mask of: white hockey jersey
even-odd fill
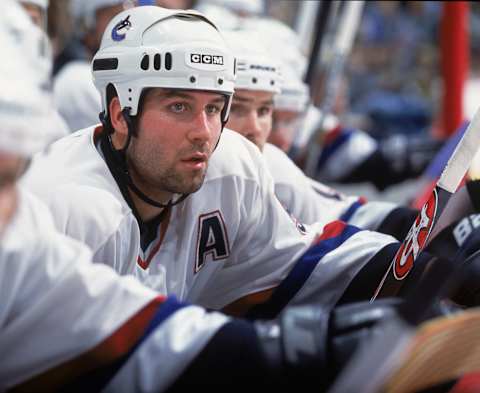
[[[174,299],[165,299],[130,277],[119,277],[110,267],[91,263],[91,253],[84,245],[57,232],[47,207],[31,195],[21,192],[18,210],[0,240],[0,370],[0,392],[20,384],[25,391],[52,391],[93,370],[109,364],[122,357],[128,357],[125,366],[108,380],[107,391],[161,391],[176,379],[215,334],[229,319],[218,313],[207,313],[196,306],[179,306]],[[132,351],[138,342],[142,343]]]
[[[169,216],[160,224],[157,237],[144,252],[141,247],[139,225],[96,146],[93,127],[73,134],[55,143],[47,152],[36,156],[25,178],[25,184],[41,196],[50,206],[59,230],[89,245],[94,250],[94,261],[108,264],[121,274],[132,274],[149,286],[167,295],[174,294],[181,300],[186,300],[214,309],[219,309],[247,295],[276,287],[281,283],[284,290],[283,300],[295,297],[295,301],[324,301],[327,306],[334,304],[355,275],[381,248],[395,240],[388,236],[344,228],[334,231],[338,240],[319,243],[310,250],[317,234],[322,232],[319,226],[306,228],[288,215],[274,195],[273,181],[258,148],[238,134],[225,129],[219,144],[210,161],[205,181],[201,189],[173,207]],[[305,267],[300,275],[292,273],[297,265]],[[331,292],[323,297],[324,287]]]
[[[375,231],[392,210],[396,208],[395,204],[387,202],[367,202],[364,198],[356,196],[347,196],[329,187],[306,176],[284,152],[268,142],[264,147],[263,153],[269,169],[273,177],[275,185],[275,193],[286,210],[302,222],[307,224],[318,223],[326,224],[334,220],[342,220],[352,225]]]

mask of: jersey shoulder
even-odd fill
[[[257,181],[265,166],[264,160],[258,147],[238,133],[228,129],[224,129],[217,147],[212,156],[209,166],[206,181],[221,177],[232,176]]]
[[[263,153],[268,167],[276,183],[288,183],[295,184],[306,181],[306,176],[302,170],[295,164],[287,154],[277,147],[267,142],[264,147]]]
[[[95,250],[95,244],[100,243],[117,231],[122,222],[126,217],[131,215],[131,209],[124,200],[116,183],[110,173],[106,164],[94,146],[92,136],[93,128],[83,130],[61,139],[53,144],[50,149],[35,156],[29,169],[22,180],[22,185],[35,194],[49,206],[53,216],[58,230],[88,244]]]

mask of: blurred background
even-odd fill
[[[83,105],[92,114],[98,98],[89,99],[75,83],[89,75],[87,64],[99,44],[99,37],[111,17],[129,5],[155,4],[170,8],[194,8],[206,13],[222,28],[228,29],[247,24],[249,19],[274,19],[287,28],[288,34],[276,33],[281,45],[292,32],[296,48],[291,54],[298,59],[298,73],[309,90],[310,104],[316,111],[306,110],[288,153],[306,172],[310,145],[313,139],[322,140],[309,175],[350,194],[363,195],[370,199],[382,199],[412,205],[418,205],[439,174],[466,125],[477,109],[480,92],[480,5],[475,2],[405,1],[360,1],[214,0],[127,1],[111,0],[50,0],[43,23],[51,41],[53,61],[52,82],[60,112],[73,131],[87,125],[75,118]],[[344,155],[335,153],[350,135],[360,133],[367,138],[350,148],[347,161]],[[345,29],[353,29],[351,46],[339,52],[339,38]],[[361,3],[358,26],[345,16],[352,3]],[[331,124],[327,124],[325,113],[332,114],[336,120]],[[472,166],[469,176],[475,177],[477,170]],[[330,170],[341,166],[345,169],[340,173]]]

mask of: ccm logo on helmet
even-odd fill
[[[203,64],[208,64],[223,65],[224,63],[223,56],[219,55],[215,55],[195,54],[190,54],[190,59],[192,63]]]

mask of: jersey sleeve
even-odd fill
[[[262,156],[257,147],[246,140],[245,146],[249,155],[248,160],[241,161],[250,163],[249,168],[251,175],[245,180],[240,179],[237,191],[240,206],[235,208],[239,211],[239,226],[235,234],[235,240],[231,247],[231,252],[228,260],[215,276],[215,280],[199,298],[199,303],[214,309],[220,309],[243,296],[275,287],[288,273],[295,259],[299,257],[314,239],[316,230],[309,231],[305,226],[289,215],[275,195],[274,190],[273,180]]]
[[[261,156],[255,164],[258,171],[258,180],[253,188],[242,198],[245,204],[242,228],[232,248],[232,257],[215,278],[215,282],[200,303],[217,309],[245,296],[271,289],[282,294],[279,310],[290,302],[320,302],[327,307],[332,306],[340,297],[355,275],[365,264],[369,263],[382,248],[396,240],[392,237],[368,231],[362,231],[355,227],[340,223],[333,232],[324,230],[322,224],[303,225],[287,213],[275,196],[272,178]],[[228,301],[220,303],[219,299]]]
[[[47,207],[32,197],[23,194],[19,210],[2,240],[0,255],[0,290],[2,297],[2,306],[0,314],[0,346],[2,350],[2,365],[0,369],[0,380],[5,386],[15,384],[58,364],[67,361],[85,349],[95,346],[153,299],[157,295],[130,278],[121,279],[108,267],[90,263],[91,252],[80,243],[57,232]]]
[[[15,387],[22,391],[53,391],[61,388],[65,391],[97,391],[106,388],[110,391],[161,391],[180,377],[184,369],[192,363],[220,328],[230,319],[218,313],[209,313],[200,307],[181,304],[173,298],[165,298],[148,289],[131,277],[120,277],[109,267],[99,264],[91,264],[91,252],[80,243],[56,232],[46,206],[29,198],[23,198],[19,211],[2,239],[0,250],[0,293],[2,297],[0,312],[0,347],[2,351],[2,361],[0,367],[0,391]]]

